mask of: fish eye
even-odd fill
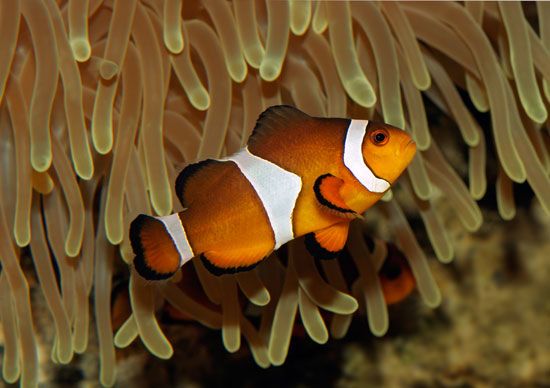
[[[378,130],[373,131],[371,135],[371,139],[374,144],[378,146],[381,146],[387,143],[389,139],[389,134],[386,130],[382,129],[378,129]]]

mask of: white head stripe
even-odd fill
[[[262,202],[275,236],[275,245],[274,249],[278,249],[282,245],[294,238],[292,223],[292,217],[297,198],[301,190],[302,182],[299,176],[284,169],[271,162],[252,154],[246,147],[237,153],[221,160],[235,162],[243,174],[251,184]]]
[[[371,192],[380,193],[384,192],[390,188],[390,184],[386,180],[376,177],[364,161],[362,150],[362,146],[366,133],[366,129],[368,124],[368,120],[353,120],[352,119],[347,131],[344,146],[344,164],[361,184]]]
[[[154,217],[158,220],[162,222],[165,226],[180,256],[180,267],[195,256],[190,245],[185,231],[180,219],[179,215],[176,213],[168,216],[160,217]]]

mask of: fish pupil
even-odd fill
[[[386,137],[383,133],[377,133],[375,136],[375,141],[378,143],[380,143],[384,141]]]

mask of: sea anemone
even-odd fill
[[[428,306],[437,306],[441,299],[425,254],[405,216],[419,213],[436,257],[444,263],[453,260],[453,246],[439,212],[441,201],[447,201],[466,230],[474,233],[483,222],[478,202],[487,192],[486,164],[496,164],[496,197],[501,218],[512,219],[515,213],[513,183],[528,183],[545,213],[550,213],[550,165],[547,111],[550,99],[550,5],[541,1],[535,5],[539,33],[527,21],[520,2],[453,2],[431,3],[289,1],[215,1],[101,0],[13,0],[0,2],[0,236],[0,309],[4,346],[2,370],[4,380],[31,387],[39,384],[39,350],[30,287],[40,288],[53,322],[51,360],[63,364],[87,349],[90,322],[94,322],[99,346],[100,382],[108,387],[116,381],[115,346],[126,347],[138,337],[152,354],[169,359],[173,351],[157,320],[157,312],[166,302],[209,328],[221,330],[223,344],[230,353],[238,350],[243,335],[257,364],[263,367],[284,363],[298,311],[307,334],[319,344],[345,335],[352,316],[359,310],[366,312],[371,333],[382,336],[388,328],[388,313],[378,273],[389,250],[381,238],[393,241],[406,256],[422,298]],[[261,110],[280,103],[291,104],[314,116],[377,118],[411,132],[420,150],[403,178],[383,202],[368,212],[368,218],[379,221],[376,227],[358,221],[352,226],[346,259],[315,262],[298,239],[250,272],[216,277],[194,259],[182,277],[159,285],[145,282],[131,270],[132,253],[128,238],[128,226],[138,213],[165,215],[182,209],[174,198],[173,181],[187,163],[231,153],[244,145]],[[114,335],[111,322],[111,296],[113,276],[128,276],[131,313]],[[446,133],[431,133],[425,107],[429,100],[454,121]],[[473,108],[490,114],[490,123],[482,128],[473,116]],[[365,240],[365,233],[374,233],[380,238]],[[453,152],[458,163],[449,164]]]

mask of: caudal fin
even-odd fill
[[[181,265],[184,259],[190,258],[182,258],[177,248],[171,229],[171,224],[178,223],[185,237],[178,214],[174,214],[167,217],[157,218],[141,214],[131,223],[130,230],[130,238],[135,257],[134,262],[134,266],[138,273],[144,278],[148,280],[163,280],[169,278],[174,275]]]

